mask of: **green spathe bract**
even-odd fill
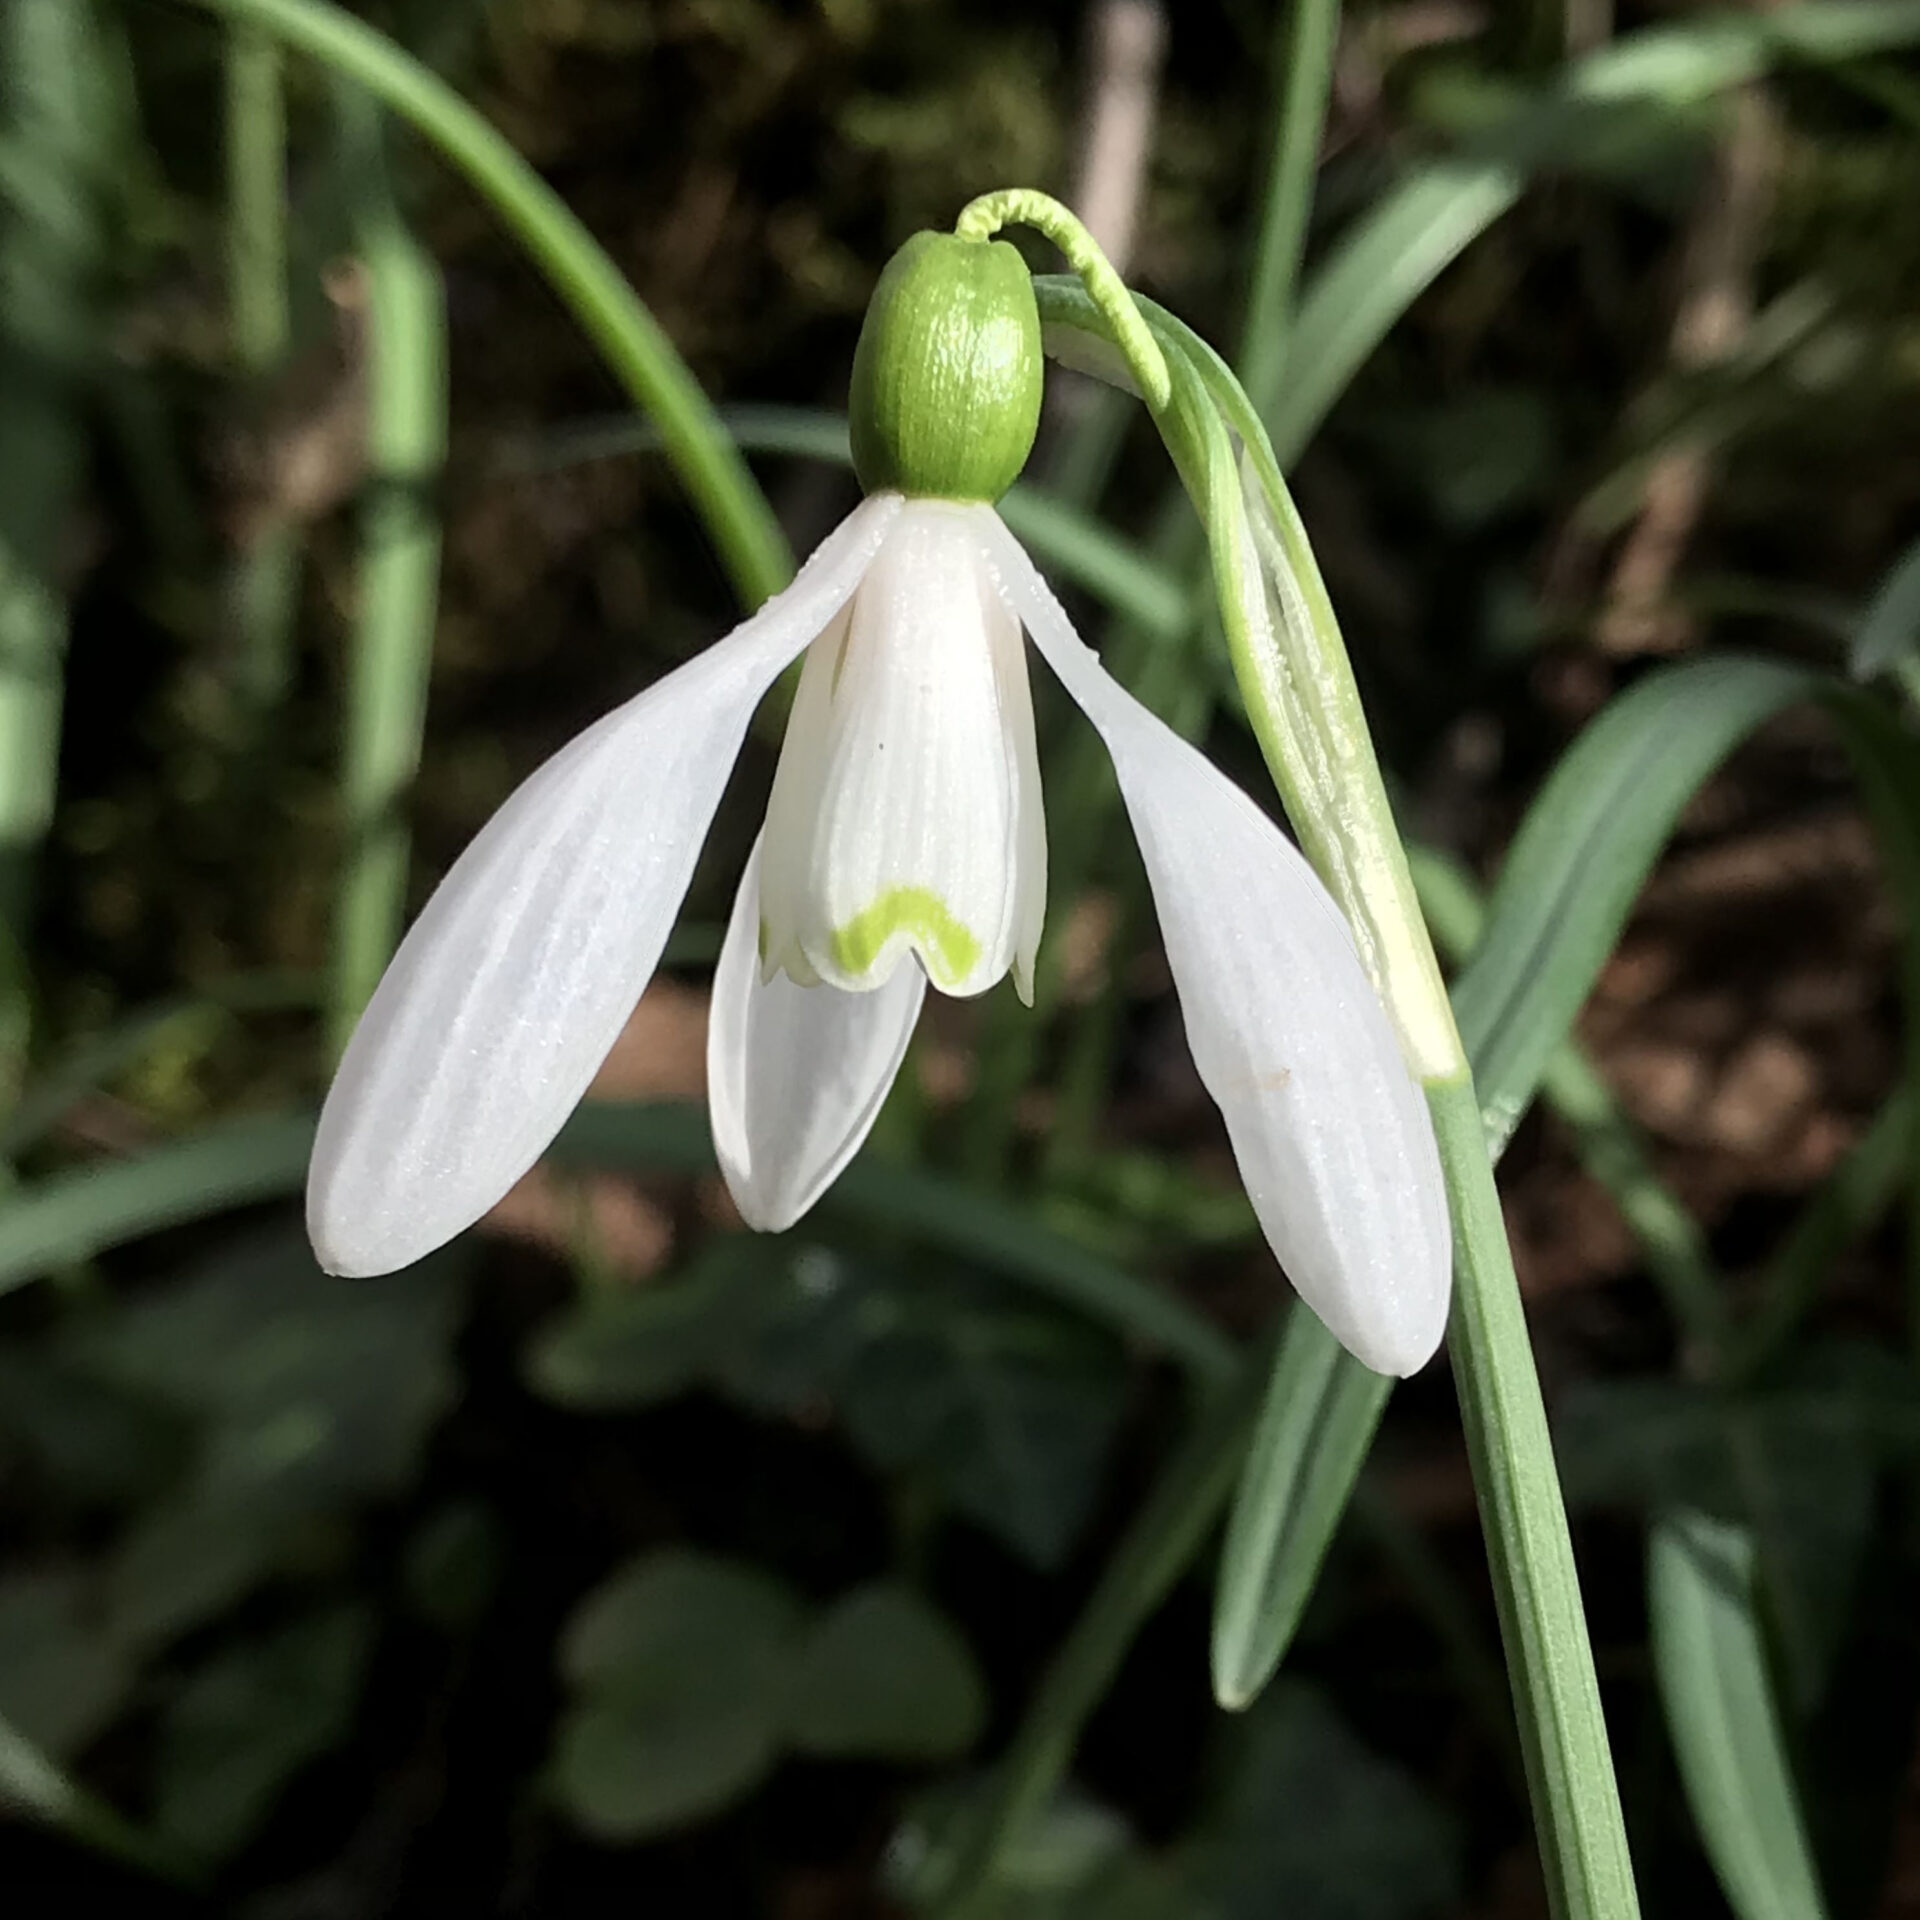
[[[1040,324],[1028,269],[1012,245],[925,231],[911,238],[886,265],[871,301],[857,346],[852,377],[850,424],[854,464],[863,488],[964,501],[998,501],[1023,469],[1037,430],[1043,384]]]

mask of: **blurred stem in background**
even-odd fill
[[[405,914],[409,838],[404,808],[420,759],[435,624],[441,543],[437,495],[446,453],[448,388],[443,290],[437,265],[412,237],[396,204],[385,154],[381,110],[358,85],[341,80],[335,90],[343,168],[353,196],[354,300],[360,308],[368,367],[366,461],[361,512],[358,599],[349,649],[341,804],[346,853],[335,904],[328,1026],[333,1052],[342,1050],[398,941]]]
[[[56,792],[69,613],[61,573],[61,547],[80,488],[85,457],[84,388],[96,353],[97,291],[105,247],[98,193],[104,173],[102,150],[111,133],[96,26],[82,0],[11,0],[0,12],[0,129],[4,134],[9,189],[0,207],[0,555],[0,1105],[17,1096],[28,1043],[30,990],[24,956],[38,851],[51,823]]]
[[[291,341],[286,204],[286,127],[281,53],[277,43],[254,26],[234,26],[225,37],[227,275],[233,361],[243,384],[255,397],[286,363]],[[229,583],[230,606],[238,644],[235,678],[251,723],[279,707],[288,693],[293,672],[292,637],[297,604],[301,543],[297,524],[277,506],[241,531]]]

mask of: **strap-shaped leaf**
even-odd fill
[[[1216,1699],[1230,1710],[1249,1705],[1274,1673],[1299,1622],[1351,1493],[1394,1382],[1354,1361],[1310,1310],[1292,1309],[1263,1402],[1225,1538],[1212,1630],[1212,1671]]]
[[[1728,656],[1679,665],[1649,676],[1604,709],[1566,753],[1532,805],[1502,867],[1482,943],[1453,991],[1454,1006],[1495,1146],[1503,1144],[1535,1095],[1544,1065],[1570,1028],[1681,810],[1732,749],[1775,713],[1819,689],[1818,675],[1756,658]]]
[[[1606,708],[1566,754],[1527,813],[1494,893],[1481,943],[1452,991],[1492,1148],[1501,1151],[1620,935],[1631,905],[1685,805],[1736,744],[1783,707],[1822,685],[1817,675],[1763,661],[1732,657],[1670,667],[1649,676]],[[1272,1396],[1237,1490],[1215,1600],[1214,1684],[1222,1704],[1243,1705],[1265,1685],[1290,1644],[1387,1400],[1358,1362],[1335,1349],[1314,1365],[1310,1334],[1294,1328],[1276,1364],[1289,1370],[1290,1410],[1279,1419]]]
[[[1755,1543],[1744,1526],[1684,1508],[1659,1518],[1650,1536],[1648,1577],[1651,1642],[1661,1700],[1689,1805],[1723,1891],[1739,1920],[1824,1920],[1825,1908],[1800,1811],[1768,1665],[1758,1606]]]

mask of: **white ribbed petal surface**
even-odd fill
[[[1012,537],[1001,528],[992,543],[1002,590],[1046,659],[1107,743],[1146,866],[1195,1064],[1223,1114],[1242,1177],[1270,1244],[1303,1298],[1359,1360],[1383,1373],[1409,1374],[1429,1360],[1445,1332],[1452,1252],[1441,1170],[1427,1108],[1337,908],[1300,853],[1238,788],[1120,687],[1078,639],[1059,604]]]
[[[918,966],[899,967],[882,987],[853,994],[824,984],[800,987],[782,973],[763,982],[758,957],[761,849],[757,844],[739,890],[714,979],[708,1038],[708,1084],[713,1136],[722,1172],[744,1220],[761,1231],[783,1231],[807,1212],[863,1143],[901,1066],[921,1007],[927,981]]]
[[[984,566],[982,540],[997,518],[983,506],[912,500],[901,511],[843,620],[809,650],[769,804],[762,888],[764,966],[857,991],[887,980],[903,956],[915,953],[934,984],[952,995],[983,992],[1012,967],[1028,999],[1045,898],[1045,838],[1029,684],[1019,625],[997,596]]]
[[[308,1181],[308,1226],[321,1265],[343,1275],[387,1272],[420,1258],[476,1220],[531,1166],[577,1103],[655,968],[754,708],[777,674],[847,601],[901,507],[898,495],[867,500],[815,553],[791,586],[722,640],[577,737],[524,782],[456,862],[403,942],[346,1050],[321,1116]]]

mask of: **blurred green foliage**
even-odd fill
[[[983,1117],[993,1023],[957,1009],[829,1210],[784,1241],[717,1224],[704,1142],[682,1106],[583,1115],[533,1244],[479,1237],[403,1279],[325,1279],[287,1203],[325,1066],[315,983],[348,851],[339,789],[344,634],[363,602],[365,311],[352,280],[355,204],[324,78],[286,67],[291,338],[284,366],[242,369],[231,350],[218,31],[156,0],[15,0],[0,25],[0,1834],[11,1911],[872,1913],[942,1897],[1037,1677],[1066,1645],[1169,1457],[1283,1296],[1197,1096],[1105,778],[1055,783],[1053,938],[1075,943],[1018,1101]],[[1649,1910],[1763,1912],[1740,1871],[1754,1776],[1718,1777],[1661,1716],[1750,1710],[1779,1729],[1771,1785],[1798,1799],[1817,1901],[1837,1919],[1912,1913],[1920,1693],[1911,922],[1845,829],[1863,768],[1888,879],[1915,873],[1910,552],[1920,522],[1920,76],[1893,5],[1878,40],[1788,46],[1765,79],[1730,28],[1647,92],[1581,101],[1562,83],[1575,12],[1353,10],[1346,21],[1285,414],[1333,407],[1297,466],[1299,492],[1412,827],[1507,887],[1512,1122],[1575,1011],[1531,960],[1593,918],[1609,945],[1677,816],[1681,851],[1657,873],[1586,1036],[1640,1176],[1694,1222],[1714,1297],[1754,1336],[1705,1338],[1613,1215],[1565,1122],[1527,1120],[1507,1172]],[[395,0],[361,9],[477,101],[605,242],[716,398],[835,411],[872,275],[907,231],[1030,181],[1066,191],[1086,76],[1086,9],[951,0]],[[1397,1396],[1372,1456],[1387,1524],[1341,1526],[1285,1671],[1238,1720],[1207,1705],[1203,1582],[1110,1650],[1112,1688],[999,1858],[985,1910],[1006,1919],[1289,1913],[1332,1920],[1534,1911],[1527,1819],[1487,1719],[1493,1623],[1443,1384]],[[728,601],[657,462],[578,456],[613,393],[585,347],[465,194],[391,128],[397,197],[446,283],[454,413],[445,475],[408,502],[446,537],[426,751],[404,809],[416,898],[545,750],[728,622]],[[1175,8],[1134,276],[1214,339],[1236,338],[1273,79],[1265,4]],[[1142,438],[1093,447],[1062,411],[1035,467],[1035,514],[1093,511],[1076,606],[1147,691],[1256,787],[1250,747],[1203,635],[1188,651],[1178,544],[1155,537],[1165,475]],[[1771,114],[1770,194],[1724,292],[1752,315],[1717,357],[1672,344],[1741,101]],[[1622,546],[1677,451],[1706,462],[1663,594],[1661,648],[1711,662],[1647,672],[1601,634]],[[1402,184],[1438,179],[1461,256],[1396,293],[1396,228],[1363,260],[1356,300],[1310,319],[1348,242]],[[250,705],[235,563],[274,524],[301,550],[284,699]],[[1811,1061],[1800,1145],[1713,1130],[1714,1092],[1756,1038]],[[803,551],[848,499],[831,466],[768,457],[764,470]],[[725,810],[689,908],[715,923],[757,813]],[[1687,1647],[1719,1688],[1687,1703],[1654,1664]],[[645,1099],[695,1088],[649,1053]],[[1697,24],[1691,8],[1621,14],[1636,29]],[[1718,708],[1697,690],[1744,677],[1755,699]],[[1646,1094],[1692,1073],[1706,1091],[1666,1106]],[[1747,860],[1745,883],[1700,880],[1714,856]],[[1073,750],[1041,694],[1049,761]]]

